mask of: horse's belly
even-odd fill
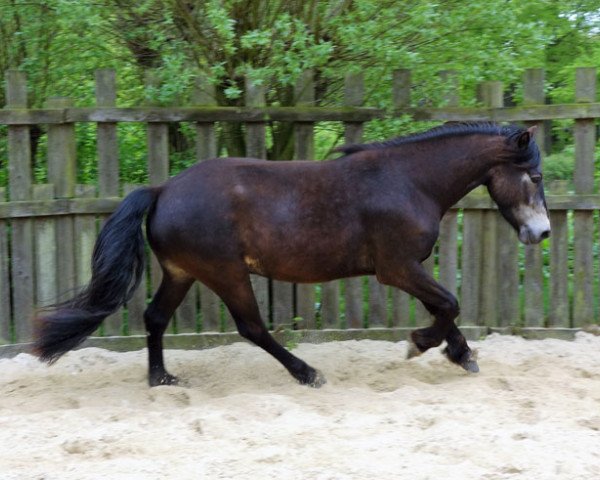
[[[260,254],[256,252],[249,252],[244,255],[244,261],[250,273],[254,273],[278,280],[299,283],[310,283],[328,281],[357,275],[373,273],[373,267],[368,255],[359,248],[340,245],[334,249],[326,249],[315,247],[299,251],[293,248],[287,249],[283,248],[279,251],[264,252]]]

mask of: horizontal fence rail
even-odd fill
[[[600,103],[583,104],[535,105],[524,107],[480,108],[403,108],[388,112],[382,109],[354,107],[341,108],[329,107],[304,107],[301,111],[294,107],[266,107],[262,108],[244,107],[159,107],[36,109],[28,110],[10,109],[0,110],[0,124],[9,125],[57,124],[81,122],[107,123],[126,122],[146,122],[150,123],[173,122],[315,122],[328,121],[351,122],[366,122],[372,120],[407,115],[411,116],[415,121],[485,121],[508,122],[535,122],[543,120],[578,119],[600,118]]]
[[[0,201],[0,219],[6,219],[60,216],[82,214],[111,214],[123,198],[119,197],[107,197],[105,198],[81,198],[34,200],[7,202]],[[549,210],[600,210],[600,195],[596,194],[580,195],[561,195],[552,194],[545,196]],[[453,206],[450,210],[497,210],[496,206],[488,195],[482,190],[468,195]]]
[[[8,188],[0,188],[0,343],[7,344],[0,351],[13,353],[31,339],[31,320],[36,309],[66,297],[89,280],[93,244],[103,222],[127,193],[137,186],[119,184],[118,124],[130,121],[147,125],[147,170],[150,184],[165,182],[170,171],[168,128],[173,121],[194,123],[197,161],[217,156],[217,126],[231,121],[245,124],[247,156],[266,158],[266,128],[272,122],[292,122],[295,137],[294,154],[295,159],[314,158],[315,125],[321,122],[344,122],[344,142],[362,142],[364,124],[372,120],[408,115],[416,121],[479,121],[522,122],[539,125],[539,138],[544,138],[545,120],[572,120],[575,146],[574,194],[550,192],[547,197],[553,231],[552,237],[541,246],[519,246],[515,233],[501,217],[487,193],[478,189],[460,201],[444,217],[434,253],[424,264],[451,292],[457,294],[462,308],[459,323],[471,339],[492,331],[515,332],[529,336],[544,334],[571,336],[575,330],[599,322],[598,243],[600,195],[596,193],[594,151],[600,106],[595,97],[595,68],[578,69],[575,104],[545,105],[543,71],[535,68],[525,72],[523,105],[504,107],[502,83],[488,81],[480,88],[481,107],[460,108],[456,91],[449,88],[443,108],[416,108],[411,105],[410,71],[400,70],[394,74],[392,89],[394,108],[388,111],[363,106],[364,87],[360,74],[346,77],[344,106],[316,107],[312,72],[304,72],[296,86],[296,107],[267,107],[263,88],[247,82],[245,107],[217,107],[211,85],[200,83],[191,106],[116,108],[116,75],[112,70],[99,70],[96,75],[96,107],[76,108],[70,99],[50,99],[43,109],[27,109],[26,81],[22,72],[6,72],[7,106],[0,113],[0,125],[5,125],[8,147]],[[406,293],[378,284],[373,277],[355,278],[314,285],[294,285],[254,276],[252,282],[262,314],[276,335],[284,341],[362,338],[404,339],[408,330],[431,322],[428,312]],[[170,340],[174,346],[206,346],[239,338],[231,333],[235,324],[219,299],[203,285],[195,285],[175,314]],[[161,279],[158,265],[149,250],[144,282],[127,305],[107,319],[99,333],[113,349],[140,348],[144,332],[143,311]],[[83,122],[97,123],[97,180],[95,185],[76,184],[76,124]],[[42,124],[47,132],[47,184],[34,184],[30,129]],[[449,85],[456,85],[457,75],[449,71],[440,73]]]

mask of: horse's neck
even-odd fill
[[[414,159],[408,161],[426,162],[427,168],[419,169],[423,177],[419,180],[421,184],[428,193],[439,205],[442,215],[452,206],[471,191],[482,184],[485,180],[487,173],[492,166],[493,160],[488,158],[484,155],[477,155],[467,149],[461,148],[453,148],[450,144],[448,149],[443,152],[449,151],[454,153],[450,155],[435,153],[426,158]]]

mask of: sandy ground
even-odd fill
[[[294,352],[325,373],[328,383],[319,390],[297,385],[280,365],[260,349],[243,343],[201,351],[166,351],[167,367],[186,381],[187,386],[147,388],[145,351],[120,353],[90,348],[70,353],[49,369],[27,354],[0,361],[0,480],[47,479],[314,479],[600,479],[600,337],[582,333],[572,342],[555,340],[529,341],[513,337],[494,335],[471,345],[479,349],[480,374],[469,374],[448,363],[437,350],[406,362],[407,342],[355,341],[300,345]]]

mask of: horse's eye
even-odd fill
[[[530,174],[530,178],[533,183],[536,184],[540,183],[542,179],[542,174],[540,173],[533,173],[535,174]]]

